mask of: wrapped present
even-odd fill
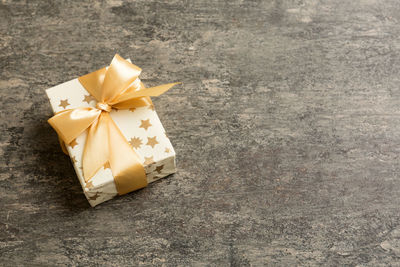
[[[141,69],[130,62],[116,55],[111,62],[110,66],[51,88],[46,91],[55,115],[49,119],[49,123],[56,131],[59,137],[62,148],[70,157],[84,192],[91,206],[95,206],[116,196],[125,194],[144,187],[148,184],[175,172],[175,152],[168,138],[151,101],[150,96],[157,96],[165,92],[177,83],[167,84],[150,88],[146,88],[139,78]]]

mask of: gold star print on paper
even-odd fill
[[[154,105],[150,105],[149,108],[151,110],[155,111]]]
[[[148,141],[146,145],[148,145],[152,147],[153,149],[157,143],[158,144],[159,144],[157,140],[156,141],[156,136],[152,137],[148,137]]]
[[[165,153],[170,153],[172,151],[168,148],[165,148]]]
[[[85,95],[83,101],[83,102],[87,102],[87,104],[90,104],[91,101],[95,101],[95,98],[91,95]]]
[[[154,163],[153,156],[149,156],[151,157],[144,157],[145,161],[144,160],[144,165],[149,165]]]
[[[90,181],[86,183],[85,187],[88,188],[92,188],[93,186],[92,181]]]
[[[77,140],[75,139],[68,145],[72,147],[70,148],[73,148],[77,145],[79,144],[75,141]]]
[[[77,161],[74,155],[73,157],[72,155],[71,159],[74,164],[78,162]]]
[[[104,169],[110,169],[111,167],[110,168],[110,164],[111,163],[107,162],[103,165]]]
[[[158,166],[155,168],[155,172],[156,170],[158,174],[160,174],[164,166],[165,165],[160,165],[162,166]]]
[[[93,196],[89,197],[90,200],[96,200],[100,195],[96,192],[97,193]]]
[[[133,148],[137,149],[140,148],[141,144],[142,146],[142,141],[141,139],[137,137],[133,137],[129,142]]]
[[[148,120],[141,120],[141,125],[138,127],[143,128],[146,130],[153,125],[150,123],[150,119],[146,119]]]
[[[71,104],[68,103],[68,99],[64,99],[66,100],[60,100],[60,102],[59,106],[64,108],[65,110],[67,106]]]

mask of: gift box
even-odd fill
[[[151,88],[145,88],[138,76],[141,70],[136,66],[116,55],[110,66],[87,76],[83,76],[61,84],[46,90],[52,108],[55,116],[48,121],[57,132],[63,147],[70,157],[86,197],[92,207],[115,197],[143,187],[176,171],[175,160],[175,152],[151,101],[149,96],[157,95],[161,92],[159,87],[149,94]],[[141,171],[145,176],[145,181],[134,182],[140,186],[124,186],[139,176]],[[104,132],[106,136],[102,141],[96,141],[102,126],[106,121],[109,125]],[[97,116],[94,120],[83,127],[75,123],[84,120],[85,116],[91,119]],[[85,85],[85,82],[92,82],[94,76],[101,81],[94,81],[97,92]],[[109,90],[108,94],[115,89],[117,93],[107,101],[103,101],[107,92],[100,91]],[[118,167],[123,174],[116,174],[125,177],[123,182],[116,180],[115,173],[119,172]],[[163,93],[175,84],[169,84],[161,89]],[[126,162],[133,155],[134,162]],[[90,164],[103,164],[93,168]],[[102,83],[117,83],[110,86]],[[67,131],[78,131],[71,135]],[[119,167],[120,163],[130,167]],[[129,144],[132,153],[124,143]],[[80,134],[79,127],[85,128]],[[143,92],[133,97],[135,92]],[[88,143],[88,134],[92,139]],[[123,80],[118,85],[117,79]],[[92,175],[90,169],[95,170]],[[125,77],[128,71],[129,78]],[[122,138],[118,137],[119,131]]]

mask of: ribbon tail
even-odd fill
[[[173,83],[165,84],[153,87],[145,88],[141,90],[133,92],[134,93],[138,94],[137,95],[136,97],[149,96],[158,96],[164,93],[174,86],[178,84],[180,84],[180,82],[175,82],[177,83]]]
[[[164,93],[174,86],[178,84],[180,84],[180,82],[176,82],[178,83],[172,83],[161,85],[155,87],[151,87],[138,90],[139,91],[134,91],[122,94],[122,95],[117,98],[115,102],[122,103],[120,102],[124,102],[137,98],[154,96],[158,96]]]
[[[108,130],[110,122],[110,118],[108,113],[102,112],[98,119],[90,126],[87,137],[82,157],[83,173],[86,182],[90,180],[104,164],[108,162],[109,158],[109,146],[110,148]]]
[[[135,190],[143,188],[148,185],[145,171],[139,157],[127,141],[113,120],[110,117],[109,122],[109,143],[110,145],[109,149],[110,153],[109,161],[114,178],[117,190],[120,196]]]
[[[146,97],[132,98],[125,101],[120,101],[119,98],[120,96],[113,101],[109,104],[113,105],[113,108],[120,109],[126,109],[135,108],[154,105],[153,104],[150,97]],[[144,84],[141,82],[138,84],[136,84],[130,87],[124,92],[120,95],[128,94],[135,91],[140,90],[145,88]]]
[[[130,99],[126,101],[117,103],[118,104],[113,105],[113,108],[120,109],[139,108],[139,107],[150,106],[152,105],[152,101],[151,101],[150,97],[139,97],[141,98],[136,98]]]

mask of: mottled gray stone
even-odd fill
[[[397,0],[322,1],[318,0],[246,1],[163,1],[159,0],[125,1],[6,1],[0,1],[0,95],[1,99],[0,265],[9,266],[31,265],[44,266],[67,265],[95,266],[102,265],[135,266],[139,265],[174,266],[291,266],[295,265],[358,266],[397,265],[400,255],[400,147],[400,6]],[[43,90],[107,65],[115,53],[128,57],[144,70],[142,78],[149,86],[178,80],[184,83],[154,101],[160,117],[177,152],[177,173],[144,189],[90,209],[69,160],[60,150],[55,133],[46,122],[52,112]]]

